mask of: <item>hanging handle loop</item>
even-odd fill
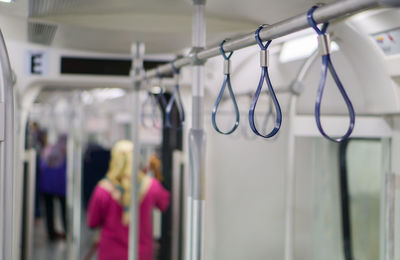
[[[245,139],[251,140],[255,140],[253,139],[257,138],[257,135],[254,135],[251,130],[251,133],[248,133],[248,130],[247,125],[243,124],[241,128],[242,134],[243,135]],[[249,94],[248,99],[249,97],[249,107],[251,106],[252,100],[253,99],[252,94]],[[247,114],[248,119],[249,118],[249,114]]]
[[[171,65],[175,81],[175,83],[173,93],[166,107],[166,112],[165,110],[166,118],[166,126],[172,129],[173,127],[171,121],[171,114],[173,107],[174,103],[176,106],[179,114],[180,122],[180,126],[174,129],[179,130],[183,128],[185,120],[185,113],[182,100],[181,98],[179,86],[179,75],[180,71],[175,66],[173,62],[171,62]]]
[[[269,102],[268,107],[268,109],[267,114],[266,114],[263,122],[262,131],[265,132],[267,131],[268,124],[270,120],[273,120],[274,113],[273,108],[272,102]]]
[[[230,59],[234,51],[230,52],[227,56],[223,48],[223,44],[227,41],[223,40],[220,45],[220,52],[224,59],[224,80],[218,96],[213,109],[212,114],[212,124],[214,128],[217,132],[221,134],[228,135],[234,132],[237,128],[239,124],[240,118],[240,114],[236,99],[232,89],[230,78],[231,61]],[[224,132],[219,129],[216,122],[216,115],[225,90],[226,86],[228,87],[229,94],[234,106],[236,118],[235,122],[230,131]]]
[[[157,95],[157,102],[159,102],[161,106],[162,110],[164,110],[166,108],[167,104],[164,94],[165,91],[164,91],[162,79],[163,79],[161,74],[160,74],[158,70],[157,69],[156,74],[159,80],[159,85],[160,91]]]
[[[156,114],[157,105],[153,95],[151,92],[148,92],[147,96],[142,105],[142,107],[140,117],[141,123],[143,127],[147,129],[152,127],[155,128],[157,127],[156,118],[155,120]],[[151,121],[151,125],[147,124],[145,118],[149,116],[149,115],[146,114],[145,108],[150,105],[151,109],[151,116],[150,114]]]
[[[161,109],[161,111],[165,111],[166,105],[167,107],[167,102],[165,98],[163,84],[162,79],[163,79],[157,68],[156,73],[157,77],[159,81],[159,93],[156,94],[155,103],[159,105]],[[157,130],[158,129],[161,129],[163,125],[161,122],[160,124],[156,125]],[[154,112],[154,115],[155,117],[156,112]],[[154,111],[156,110],[156,106],[155,109]],[[161,115],[165,116],[164,114]],[[162,123],[162,120],[161,121]]]
[[[259,83],[256,91],[253,97],[249,112],[249,123],[252,130],[255,134],[264,138],[270,138],[276,135],[281,127],[282,119],[282,114],[279,102],[274,91],[272,84],[270,80],[268,69],[269,63],[269,52],[268,48],[271,42],[271,40],[264,45],[259,35],[264,26],[262,25],[256,30],[255,34],[255,38],[257,42],[261,49],[260,54],[260,65],[262,69]],[[274,105],[276,111],[276,115],[274,127],[271,132],[265,135],[261,134],[257,129],[255,123],[255,111],[258,100],[261,93],[264,80],[267,84],[268,88],[268,92],[271,98]]]
[[[326,138],[334,142],[342,142],[347,140],[350,136],[354,128],[355,122],[355,112],[352,103],[347,94],[336,72],[331,60],[330,53],[330,44],[329,35],[326,33],[329,23],[324,23],[321,29],[319,29],[313,17],[313,13],[319,6],[314,6],[308,11],[307,18],[308,22],[311,27],[317,32],[318,36],[319,46],[319,50],[322,57],[322,67],[321,78],[319,84],[315,106],[315,117],[317,126],[321,134]],[[322,126],[321,121],[321,106],[322,98],[327,78],[328,68],[346,104],[348,110],[349,116],[349,125],[346,133],[342,137],[336,138],[331,137],[326,134]]]
[[[158,105],[162,108],[158,108],[162,111],[164,110],[167,104],[164,94],[164,90],[161,86],[160,88],[160,92],[156,95],[155,101],[156,99],[154,110],[154,118],[156,115],[156,108]],[[155,128],[160,129],[163,127],[162,120],[161,118],[160,123],[159,123],[155,125]]]

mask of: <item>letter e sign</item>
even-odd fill
[[[49,71],[49,55],[47,51],[36,51],[28,50],[25,55],[25,68],[26,74],[30,75],[47,76]]]

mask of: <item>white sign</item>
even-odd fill
[[[49,55],[48,51],[40,50],[36,51],[32,50],[28,50],[25,54],[25,72],[27,75],[31,75],[46,76],[49,74]]]

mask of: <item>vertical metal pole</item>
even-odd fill
[[[83,155],[82,157],[83,149],[84,136],[83,119],[83,110],[81,102],[80,96],[78,93],[77,97],[77,108],[75,132],[75,139],[76,141],[74,157],[75,155],[74,186],[74,214],[73,218],[74,250],[74,259],[80,259],[81,247],[81,238],[82,202],[82,163]]]
[[[73,227],[74,195],[74,156],[75,144],[73,136],[71,132],[69,134],[68,132],[67,147],[67,203],[67,228],[69,232],[67,232],[67,260],[73,260],[73,241],[74,243]]]
[[[297,96],[292,95],[290,101],[289,118],[288,123],[289,121],[288,151],[287,149],[287,163],[286,188],[286,204],[285,227],[285,233],[284,256],[284,260],[293,260],[294,235],[294,211],[295,189],[295,184],[294,161],[295,145],[294,122],[296,115],[296,104]]]
[[[69,134],[67,144],[67,218],[68,224],[67,222],[68,235],[67,239],[68,245],[68,254],[67,259],[71,260],[80,259],[81,235],[81,222],[82,200],[82,167],[83,139],[84,130],[82,126],[83,118],[83,110],[80,104],[79,94],[74,99],[75,107],[72,118],[73,125],[72,130]]]
[[[26,195],[24,199],[27,199],[26,206],[27,204],[26,210],[26,214],[24,218],[26,230],[24,240],[24,260],[30,260],[33,254],[33,243],[34,221],[35,198],[36,182],[36,152],[33,148],[29,150],[25,151],[25,160],[28,164],[28,172],[26,176],[27,180],[27,184],[26,189],[27,187]]]
[[[75,258],[73,259],[80,259],[81,247],[81,225],[82,191],[82,145],[81,140],[79,140],[76,147],[76,159],[75,157],[76,162],[75,175],[75,179],[74,208],[75,206],[74,213],[74,240],[75,248],[74,252]]]
[[[21,114],[19,108],[16,89],[13,89],[14,93],[14,125],[14,164],[13,191],[13,218],[14,226],[12,227],[13,231],[13,259],[21,259],[22,247],[22,228],[23,218],[22,214],[23,204],[23,185],[24,180],[23,178],[24,174],[23,159],[24,155],[25,147],[21,147],[18,136],[26,133],[20,127],[18,118]]]
[[[13,80],[11,68],[6,47],[2,33],[0,32],[0,68],[1,72],[0,77],[0,144],[0,225],[0,259],[14,259],[14,255],[13,251],[14,247],[14,238],[13,230],[14,222],[13,209],[14,203],[13,199],[14,169],[14,105]]]
[[[192,101],[192,127],[189,133],[189,161],[190,187],[189,208],[191,217],[189,230],[190,234],[189,238],[190,248],[187,249],[190,250],[187,256],[191,260],[199,260],[203,259],[203,252],[204,240],[203,236],[204,226],[205,190],[205,145],[206,141],[203,127],[204,123],[204,64],[196,59],[194,55],[193,68]],[[205,48],[206,29],[205,24],[205,0],[194,0],[193,35],[193,47],[192,51],[195,56],[197,52]]]
[[[184,244],[185,248],[185,260],[189,260],[191,259],[192,249],[191,235],[192,231],[192,220],[193,204],[193,200],[191,195],[192,185],[191,177],[189,177],[186,184],[188,185],[187,188],[186,192],[187,196],[186,202],[185,225],[185,240]]]
[[[183,244],[181,231],[182,215],[181,213],[183,208],[180,202],[181,202],[183,192],[181,189],[182,176],[183,152],[176,149],[173,153],[173,165],[172,174],[174,191],[172,194],[172,228],[171,259],[176,260],[182,260],[181,251],[182,247],[180,246]]]
[[[137,43],[132,45],[131,49],[133,60],[131,74],[133,78],[134,86],[132,93],[132,106],[131,129],[131,139],[134,145],[132,174],[131,179],[131,187],[130,218],[129,243],[129,260],[138,260],[138,223],[139,225],[138,185],[137,181],[139,173],[140,157],[140,136],[139,129],[140,107],[140,82],[135,82],[135,78],[141,75],[143,68],[143,60],[145,48],[143,43]]]

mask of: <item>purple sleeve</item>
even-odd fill
[[[170,204],[170,193],[162,186],[160,182],[154,179],[155,184],[154,182],[156,192],[155,193],[156,199],[156,203],[155,203],[158,209],[159,209],[162,211],[166,211],[168,208]]]
[[[87,225],[91,228],[95,228],[101,226],[103,223],[107,207],[109,201],[107,192],[104,190],[98,185],[97,185],[91,197],[89,204],[87,216]]]

